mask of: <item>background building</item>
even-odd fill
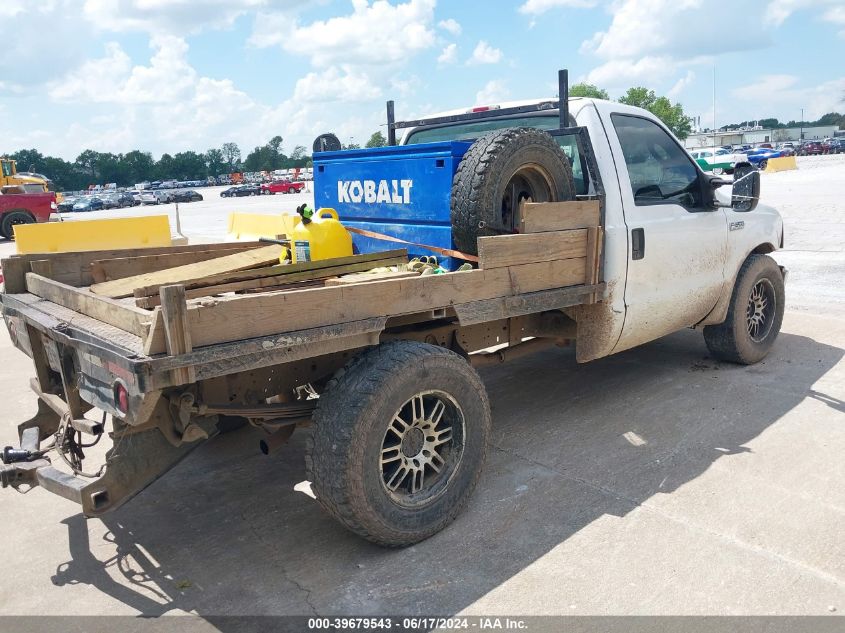
[[[742,130],[712,131],[706,131],[691,133],[684,141],[685,147],[690,149],[704,147],[748,144],[753,146],[763,143],[779,143],[788,141],[817,140],[833,137],[839,130],[837,125],[799,128],[795,127],[770,129],[754,128]]]

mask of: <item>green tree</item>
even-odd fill
[[[86,149],[76,158],[75,162],[91,179],[93,184],[97,177],[96,167],[98,156],[98,152],[90,149]]]
[[[377,131],[371,135],[365,146],[367,148],[374,148],[383,147],[387,145],[387,140],[384,136],[381,131]]]
[[[207,150],[204,156],[207,172],[210,176],[215,176],[223,174],[227,167],[222,150],[220,149],[214,148]]]
[[[582,97],[609,100],[609,96],[606,90],[599,88],[592,84],[583,82],[571,85],[569,92],[570,97]]]
[[[241,159],[241,151],[237,144],[233,142],[225,142],[221,149],[223,155],[223,159],[227,166],[230,172],[234,171],[239,166]]]
[[[127,185],[131,185],[153,179],[153,174],[155,166],[155,161],[150,153],[138,150],[134,150],[123,155],[122,161],[126,167],[127,173]]]
[[[680,103],[674,104],[665,96],[657,97],[653,90],[642,87],[635,87],[629,89],[623,97],[619,99],[620,103],[646,109],[656,116],[681,140],[685,139],[692,130],[692,119],[685,114]]]

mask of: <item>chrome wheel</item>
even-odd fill
[[[776,311],[776,297],[774,289],[769,279],[760,279],[753,287],[749,296],[746,314],[747,331],[753,342],[760,343],[766,339],[772,328]]]
[[[425,391],[417,394],[407,401],[394,415],[383,438],[379,462],[382,484],[393,501],[404,506],[419,506],[428,504],[446,490],[449,481],[459,466],[464,451],[465,424],[462,410],[451,396],[442,391]]]

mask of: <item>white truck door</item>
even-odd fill
[[[728,241],[727,219],[723,209],[705,208],[701,172],[689,155],[663,126],[633,109],[629,110],[608,107],[603,117],[608,138],[615,155],[628,237],[628,265],[624,296],[626,309],[623,331],[613,352],[618,352],[695,324],[705,317],[716,303],[723,288]]]

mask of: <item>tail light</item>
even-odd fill
[[[117,410],[124,415],[128,412],[129,404],[129,394],[124,384],[117,380],[114,384],[113,389],[114,403]]]

